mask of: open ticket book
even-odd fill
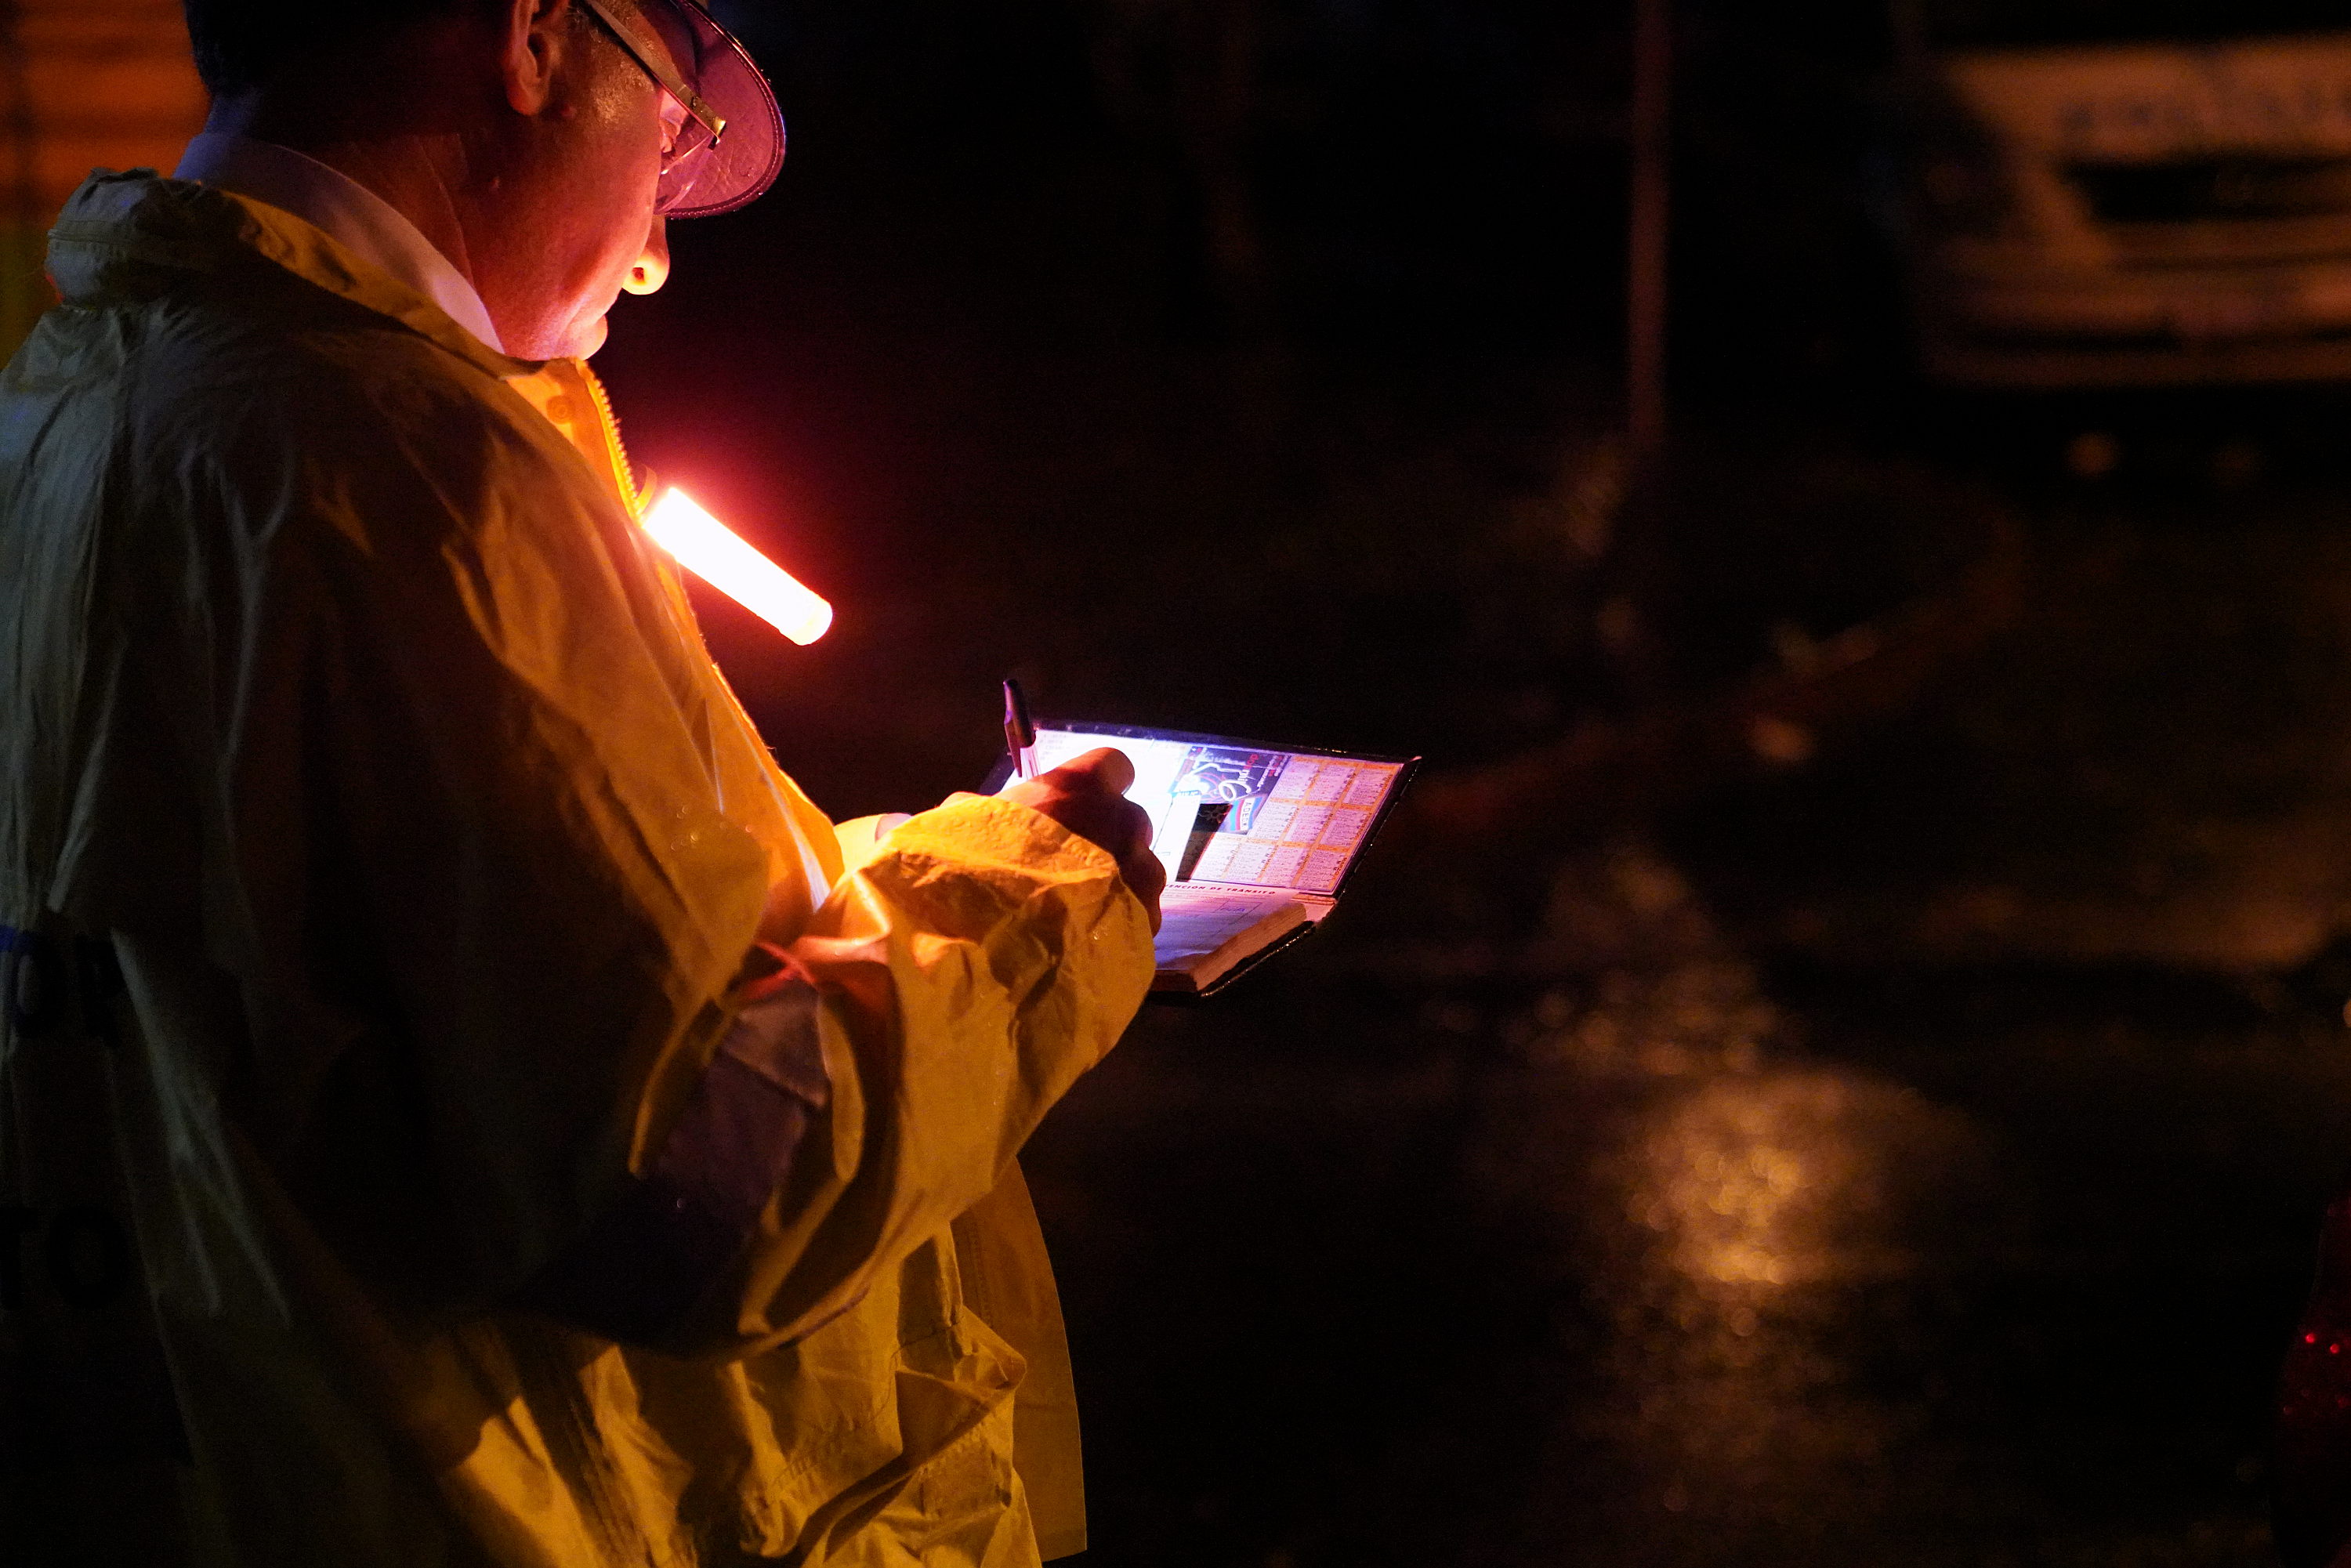
[[[1311,929],[1332,909],[1349,873],[1399,795],[1418,760],[1277,748],[1241,740],[1128,727],[1037,721],[1035,756],[1041,772],[1101,746],[1114,746],[1133,760],[1137,777],[1126,795],[1150,814],[1154,850],[1167,868],[1155,993],[1204,996]]]

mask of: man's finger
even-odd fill
[[[1162,928],[1161,901],[1167,881],[1165,865],[1146,848],[1122,859],[1121,873],[1129,888],[1144,905],[1155,935]]]
[[[1167,875],[1164,863],[1146,849],[1129,858],[1122,866],[1122,872],[1142,897],[1155,905],[1166,886]]]
[[[1131,759],[1120,749],[1105,747],[1092,749],[1063,764],[1056,770],[1086,776],[1112,793],[1123,795],[1134,780],[1135,771]]]
[[[1117,817],[1128,837],[1133,852],[1144,853],[1148,852],[1153,837],[1153,826],[1148,813],[1139,805],[1122,800],[1118,804]]]

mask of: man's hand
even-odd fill
[[[1013,781],[999,792],[1001,797],[1026,805],[1054,820],[1065,829],[1099,845],[1116,860],[1124,881],[1146,908],[1155,934],[1161,925],[1160,898],[1165,881],[1165,867],[1150,849],[1151,823],[1143,808],[1124,799],[1123,791],[1135,779],[1132,761],[1114,747],[1099,747],[1032,779]]]

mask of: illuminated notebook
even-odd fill
[[[1038,720],[1035,750],[1039,768],[1045,771],[1098,747],[1115,746],[1134,761],[1137,778],[1126,794],[1152,818],[1155,852],[1168,870],[1154,992],[1196,996],[1209,994],[1278,948],[1304,936],[1330,912],[1351,873],[1416,767],[1419,760],[1273,747],[1239,739],[1130,727]],[[1010,774],[1009,759],[998,769],[997,783]]]

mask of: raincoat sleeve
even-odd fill
[[[956,801],[901,824],[870,862],[847,873],[804,935],[780,953],[770,998],[746,1008],[745,1022],[780,1001],[820,1054],[825,1098],[750,1227],[748,1241],[663,1340],[684,1352],[750,1350],[802,1333],[852,1302],[879,1271],[891,1269],[995,1191],[1044,1113],[1110,1049],[1140,1004],[1154,971],[1148,920],[1107,853],[1023,805],[978,797]],[[721,1050],[723,1061],[747,1031],[738,1025]],[[732,1073],[712,1072],[704,1084],[716,1089]],[[672,1133],[676,1148],[691,1119]],[[774,1061],[777,1037],[762,1041]]]
[[[745,1349],[813,1323],[985,1194],[1047,1105],[1114,1040],[1151,976],[1147,919],[1106,854],[1021,806],[972,800],[916,818],[836,887],[798,890],[806,924],[760,945],[778,878],[805,877],[733,816],[715,783],[709,666],[676,623],[633,523],[540,419],[429,368],[406,376],[379,361],[232,390],[209,405],[245,411],[174,443],[199,452],[172,506],[197,514],[183,610],[200,674],[187,725],[218,789],[204,931],[217,962],[239,978],[254,1059],[241,1068],[259,1150],[319,1229],[368,1276],[435,1316],[480,1310],[532,1283],[553,1308],[590,1284],[631,1311],[571,1315],[622,1338],[708,1353]]]
[[[996,1189],[1044,1112],[1110,1048],[1142,1000],[1154,969],[1147,918],[1107,853],[1023,805],[971,797],[911,819],[840,883],[795,941],[759,948],[728,1031],[653,1151],[586,1235],[531,1286],[530,1303],[610,1338],[691,1355],[749,1354],[820,1325]]]

